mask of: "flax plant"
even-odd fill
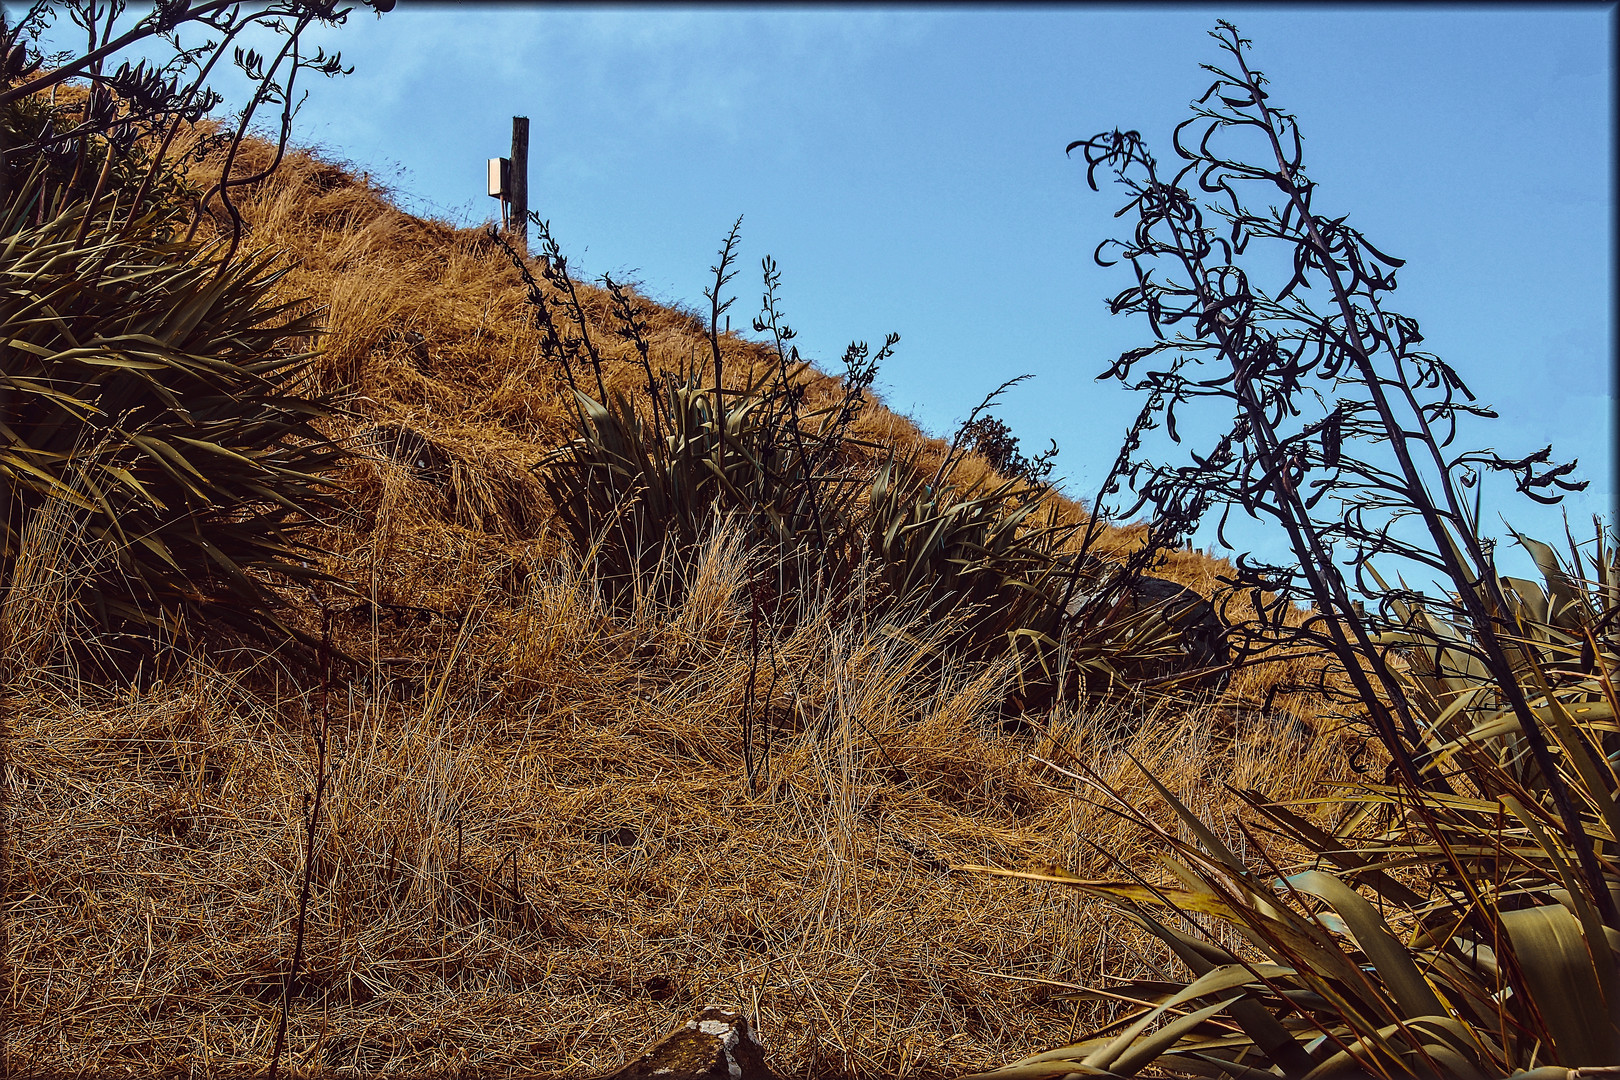
[[[726,374],[721,318],[735,300],[724,293],[732,277],[740,222],[728,232],[712,270],[706,361],[655,374],[635,303],[622,287],[606,279],[620,338],[632,346],[646,379],[645,396],[609,390],[603,381],[601,346],[593,341],[567,262],[545,222],[534,218],[546,257],[539,262],[540,283],[513,249],[506,250],[525,278],[541,341],[571,389],[578,425],[576,437],[546,458],[541,477],[577,550],[589,555],[606,590],[621,595],[637,580],[658,580],[678,593],[680,581],[656,573],[669,547],[688,548],[722,515],[740,514],[760,563],[754,587],[775,633],[785,632],[811,598],[830,588],[839,603],[869,606],[874,616],[897,604],[921,604],[940,618],[961,622],[952,648],[978,663],[1013,655],[1019,673],[1015,708],[1074,692],[1084,672],[1095,683],[1129,682],[1175,653],[1181,632],[1161,606],[1072,619],[1063,599],[1077,576],[1101,571],[1064,554],[1075,527],[1060,524],[1045,501],[1051,454],[1021,463],[1021,475],[969,482],[959,475],[971,443],[991,427],[982,421],[999,396],[1023,378],[1012,379],[987,395],[958,431],[938,466],[860,441],[850,432],[877,370],[900,339],[892,333],[875,353],[862,341],[847,349],[841,397],[812,409],[804,401],[812,370],[791,343],[796,335],[781,312],[781,271],[769,256],[761,263],[764,291],[754,330],[767,336],[773,364]]]
[[[1090,770],[1050,761],[1055,773],[1157,838],[1163,874],[1093,878],[1054,869],[1021,875],[1106,897],[1167,944],[1194,976],[1185,983],[1133,981],[1092,991],[1127,1007],[1127,1015],[1079,1042],[983,1075],[996,1077],[1131,1076],[1150,1066],[1198,1076],[1560,1077],[1620,1060],[1620,914],[1620,810],[1615,803],[1614,550],[1600,529],[1589,579],[1573,540],[1567,568],[1542,543],[1519,537],[1544,573],[1545,586],[1501,576],[1478,520],[1485,477],[1505,473],[1525,496],[1548,503],[1584,486],[1545,449],[1518,459],[1453,446],[1468,422],[1493,417],[1446,362],[1421,350],[1417,321],[1387,306],[1401,262],[1319,207],[1295,118],[1276,106],[1237,29],[1222,21],[1214,34],[1228,60],[1172,139],[1180,166],[1167,174],[1136,132],[1111,131],[1079,142],[1091,184],[1106,169],[1129,191],[1130,237],[1098,245],[1098,263],[1129,262],[1135,281],[1111,300],[1111,311],[1146,315],[1154,340],[1123,354],[1107,374],[1146,392],[1176,442],[1178,414],[1210,402],[1226,410],[1225,435],[1183,466],[1130,460],[1138,504],[1195,523],[1186,508],[1239,509],[1284,531],[1298,565],[1274,565],[1240,554],[1224,598],[1246,593],[1256,614],[1235,628],[1246,657],[1324,655],[1335,661],[1346,708],[1390,762],[1384,780],[1347,789],[1329,824],[1315,808],[1277,803],[1258,790],[1237,792],[1250,811],[1244,858],[1154,780],[1184,832],[1166,831]],[[1280,248],[1289,267],[1274,292],[1260,287],[1255,253]],[[1236,932],[1237,948],[1216,944],[1215,925]],[[1409,586],[1406,575],[1434,574],[1434,587]],[[1261,212],[1245,204],[1250,192],[1274,201]],[[1227,154],[1236,143],[1259,151],[1252,159]]]
[[[315,425],[334,412],[330,403],[300,395],[297,375],[312,353],[292,347],[314,335],[315,321],[305,305],[274,300],[273,291],[283,272],[268,253],[221,268],[218,246],[161,241],[140,230],[126,234],[110,215],[95,216],[80,202],[38,227],[27,224],[22,206],[0,221],[0,323],[7,339],[0,349],[0,483],[9,513],[0,531],[0,579],[8,582],[24,550],[28,517],[54,500],[73,506],[98,571],[75,583],[72,601],[102,633],[122,638],[128,659],[139,659],[209,623],[273,641],[294,633],[275,612],[280,603],[263,574],[296,580],[318,577],[296,532],[334,505],[325,473],[342,455]]]

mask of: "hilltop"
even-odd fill
[[[151,1075],[259,1073],[267,1061],[297,905],[305,796],[317,787],[312,718],[331,710],[329,777],[302,979],[289,1028],[290,1057],[305,1072],[605,1073],[705,1001],[740,1006],[756,1017],[773,1065],[783,1076],[934,1077],[986,1066],[1064,1041],[1102,1013],[1029,979],[1077,983],[1150,972],[1165,954],[1121,920],[1073,894],[951,872],[960,863],[1104,870],[1093,845],[1149,857],[1112,817],[1057,784],[1033,759],[1084,761],[1147,800],[1127,750],[1212,823],[1236,820],[1220,784],[1303,794],[1342,774],[1337,738],[1302,696],[1282,696],[1296,721],[1281,729],[1253,707],[1291,671],[1241,671],[1218,702],[1131,696],[1057,709],[1010,730],[1001,715],[1013,672],[949,656],[948,628],[900,610],[871,621],[815,605],[773,649],[759,785],[746,783],[740,717],[751,674],[748,550],[738,529],[717,521],[685,559],[686,590],[677,604],[651,590],[610,605],[561,525],[535,466],[577,433],[569,386],[545,359],[520,271],[487,233],[407,215],[368,179],[311,153],[296,153],[240,201],[248,246],[285,253],[280,292],[322,311],[310,385],[348,410],[331,434],[362,453],[342,468],[340,511],[310,534],[330,574],[353,587],[288,593],[293,620],[314,635],[324,624],[359,668],[323,689],[306,669],[267,652],[200,657],[162,684],[112,694],[48,667],[11,704],[12,870],[25,895],[10,917],[11,1067]],[[949,448],[870,399],[852,429],[872,451],[937,465]],[[701,317],[642,300],[653,366],[678,370],[709,348]],[[581,283],[608,390],[633,391],[642,375],[631,346],[612,336],[611,296]],[[728,333],[719,342],[736,383],[777,360],[765,344]],[[1208,595],[1223,564],[1181,551],[1156,572]],[[807,405],[835,403],[845,390],[832,374],[808,376]],[[957,477],[969,484],[996,479],[988,462],[971,456]],[[1084,508],[1046,494],[1055,521],[1080,521]],[[1136,535],[1123,529],[1105,546],[1123,551]]]

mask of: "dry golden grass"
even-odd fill
[[[317,532],[330,568],[363,596],[332,600],[334,641],[360,664],[328,694],[269,654],[195,658],[175,680],[139,693],[95,691],[50,665],[60,599],[44,564],[5,604],[11,872],[6,963],[9,1067],[107,1075],[246,1075],[266,1068],[293,943],[306,803],[317,776],[312,720],[329,708],[332,735],[302,979],[290,1008],[289,1055],[299,1074],[600,1074],[707,1001],[755,1013],[773,1064],[785,1077],[935,1077],[990,1065],[1062,1041],[1100,1015],[1028,980],[1094,981],[1168,962],[1151,943],[1073,892],[951,873],[951,864],[1057,864],[1102,874],[1099,847],[1146,867],[1153,853],[1031,759],[1081,760],[1150,806],[1127,750],[1241,846],[1224,783],[1302,794],[1344,774],[1339,738],[1297,697],[1285,700],[1301,723],[1264,723],[1250,707],[1278,674],[1242,672],[1224,701],[1193,707],[1143,701],[1061,712],[1014,733],[997,716],[1010,672],[965,669],[939,657],[943,628],[898,614],[873,626],[818,608],[765,657],[756,688],[769,707],[769,753],[754,791],[744,776],[740,718],[750,672],[747,552],[724,522],[685,558],[690,595],[673,611],[648,594],[629,610],[611,611],[559,537],[530,466],[568,435],[565,385],[542,362],[516,273],[483,236],[401,214],[378,189],[308,155],[297,155],[242,203],[251,245],[286,249],[294,267],[283,287],[328,309],[318,384],[347,398],[356,416],[340,434],[371,454],[348,468],[345,515]],[[651,308],[653,364],[676,368],[699,347],[701,326],[686,313]],[[943,447],[876,405],[862,419],[862,434],[938,457]],[[71,555],[67,523],[41,522],[39,550],[46,561]],[[1209,592],[1211,561],[1186,554],[1167,573]],[[732,335],[724,343],[733,372],[768,362],[760,347]],[[639,372],[615,352],[604,377],[629,387]],[[605,294],[584,288],[588,309],[605,325]],[[318,628],[316,597],[301,596],[298,617]],[[836,381],[819,377],[811,402],[835,400]]]

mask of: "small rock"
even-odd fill
[[[651,1043],[637,1056],[604,1080],[778,1080],[765,1064],[763,1047],[752,1031],[747,1016],[715,1006],[706,1006],[696,1017]]]

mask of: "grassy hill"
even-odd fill
[[[283,250],[290,269],[277,288],[324,311],[312,381],[351,411],[331,434],[362,452],[341,473],[341,509],[311,537],[349,593],[322,586],[288,594],[295,623],[318,635],[325,611],[334,643],[359,664],[323,686],[306,667],[258,649],[199,656],[157,685],[113,692],[80,680],[60,648],[72,625],[37,639],[8,707],[12,895],[7,952],[10,1067],[108,1075],[249,1075],[266,1067],[293,940],[305,843],[303,816],[320,767],[311,725],[329,711],[328,784],[313,868],[305,962],[289,1024],[290,1056],[302,1073],[604,1073],[705,1001],[740,1006],[755,1016],[774,1067],[786,1077],[929,1077],[982,1068],[1062,1041],[1103,1014],[1030,979],[1082,982],[1149,973],[1168,955],[1142,933],[1074,893],[950,872],[962,863],[1099,869],[1097,846],[1151,858],[1115,820],[1032,761],[1080,759],[1151,804],[1126,750],[1238,842],[1224,783],[1284,796],[1317,791],[1347,768],[1335,736],[1307,698],[1280,697],[1292,724],[1260,719],[1256,705],[1290,670],[1241,671],[1220,700],[1191,704],[1153,695],[1058,708],[1007,731],[1000,710],[1014,675],[1006,663],[972,664],[948,654],[949,627],[902,608],[870,620],[822,603],[770,646],[771,679],[758,678],[743,534],[722,520],[678,559],[688,587],[673,605],[651,588],[612,606],[564,532],[533,467],[576,433],[568,385],[546,361],[518,269],[484,233],[405,215],[369,180],[310,154],[294,155],[242,202],[249,246]],[[700,317],[646,303],[651,364],[678,369],[709,348]],[[883,452],[937,464],[948,447],[872,401],[853,432]],[[642,373],[631,346],[613,337],[610,296],[580,285],[609,389],[634,390]],[[745,780],[741,716],[752,670],[766,717],[750,751],[763,761],[755,791]],[[720,344],[735,383],[776,361],[765,345],[728,333]],[[1156,572],[1208,594],[1222,565],[1187,552]],[[837,379],[813,376],[809,405],[838,400]],[[972,457],[957,474],[967,484],[992,477],[989,463]],[[1058,520],[1079,521],[1082,508],[1048,496]]]

